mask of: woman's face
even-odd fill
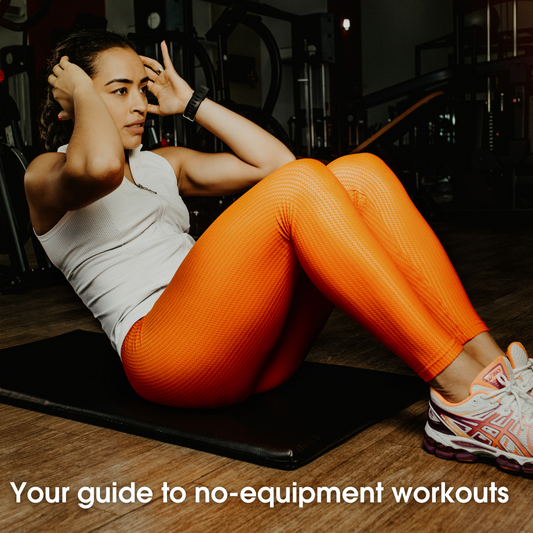
[[[136,52],[129,48],[113,48],[100,53],[96,60],[96,74],[92,79],[95,90],[102,98],[115,122],[125,149],[132,149],[140,146],[147,110],[147,89],[148,79],[142,61]]]

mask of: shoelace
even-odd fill
[[[515,378],[521,378],[522,385],[521,386],[526,393],[533,389],[533,359],[529,358],[527,364],[522,366],[514,368],[514,374]],[[527,378],[524,380],[524,374],[527,374]]]
[[[488,397],[499,402],[510,412],[515,403],[518,405],[516,411],[521,428],[525,430],[523,418],[526,418],[526,422],[528,425],[533,423],[533,404],[529,402],[531,399],[518,384],[514,376],[509,379],[503,374],[499,374],[497,377],[498,382],[504,387],[487,394]],[[520,397],[526,401],[523,408],[523,402],[520,401]],[[505,397],[509,398],[508,403],[503,401]]]

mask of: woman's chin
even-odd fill
[[[123,146],[125,150],[133,150],[137,148],[141,145],[142,141],[142,137],[138,136],[137,138],[130,138],[126,140],[123,139]]]

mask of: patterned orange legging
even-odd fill
[[[223,212],[194,245],[152,310],[132,327],[122,347],[123,366],[132,385],[141,396],[154,402],[183,407],[214,407],[240,402],[251,394],[274,388],[289,378],[300,365],[336,304],[415,370],[427,382],[438,374],[460,353],[463,344],[487,329],[473,309],[443,248],[392,172],[380,159],[367,153],[342,157],[326,167],[316,160],[299,160],[286,165],[269,175]]]

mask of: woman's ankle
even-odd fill
[[[487,366],[498,357],[505,354],[500,348],[489,332],[482,332],[466,343],[465,342],[464,348],[470,355],[485,367]]]
[[[452,363],[439,374],[429,382],[430,386],[440,394],[446,400],[452,403],[460,403],[471,395],[470,388],[472,383],[479,374],[486,366],[481,363],[471,355],[467,351],[463,350]]]

